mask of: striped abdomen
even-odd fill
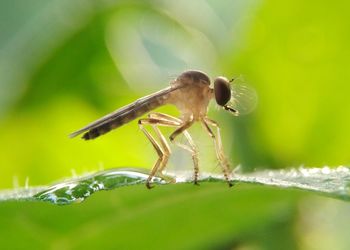
[[[152,100],[152,101],[139,106],[114,118],[91,129],[88,132],[84,133],[83,137],[82,138],[86,140],[93,139],[108,132],[121,126],[129,122],[162,105],[163,105],[162,99],[160,98],[156,98],[158,99]]]
[[[103,117],[81,129],[71,134],[70,137],[74,137],[82,133],[84,133],[82,138],[86,140],[93,139],[125,124],[135,119],[156,108],[165,104],[171,92],[178,88],[169,87],[148,96],[139,99],[134,102],[115,111],[114,112]]]

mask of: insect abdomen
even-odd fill
[[[136,102],[134,108],[127,111],[120,115],[92,128],[85,133],[83,134],[82,138],[86,140],[94,139],[100,136],[129,122],[162,105],[163,105],[166,98],[163,95],[162,97],[154,98],[154,99],[140,105],[139,106]]]

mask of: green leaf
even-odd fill
[[[49,187],[30,188],[12,191],[7,191],[0,193],[0,201],[9,200],[20,200],[47,201],[55,204],[64,205],[83,201],[97,191],[113,189],[126,186],[144,184],[148,178],[148,174],[146,170],[127,168],[121,168],[102,171],[75,179],[63,181]],[[234,174],[232,182],[237,183],[241,183],[258,184],[283,188],[291,188],[314,192],[331,197],[344,200],[350,200],[350,169],[342,166],[334,169],[328,167],[320,168],[303,168],[287,170],[268,170],[247,174]],[[192,173],[188,172],[182,172],[163,176],[157,176],[152,179],[154,184],[187,183],[192,183]],[[224,176],[204,173],[200,177],[200,182],[225,182]]]

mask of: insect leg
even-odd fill
[[[186,129],[183,132],[185,136],[186,137],[190,147],[189,147],[186,145],[182,144],[179,142],[173,140],[172,142],[176,145],[185,149],[189,151],[191,154],[194,166],[194,184],[199,185],[198,182],[199,168],[198,151],[196,146],[191,136]]]
[[[140,119],[138,123],[140,128],[149,140],[155,149],[159,157],[157,161],[153,167],[146,182],[146,186],[147,188],[151,188],[150,182],[157,172],[160,172],[165,166],[171,153],[170,149],[164,137],[158,128],[157,125],[169,126],[179,126],[173,122],[169,121],[167,121],[151,118],[146,118],[144,119]],[[161,145],[159,145],[157,141],[154,138],[144,127],[145,124],[151,125],[155,131],[160,141]]]
[[[194,166],[194,183],[198,185],[198,176],[199,172],[198,161],[198,151],[196,146],[192,138],[186,129],[192,125],[193,121],[185,123],[180,119],[163,113],[153,112],[148,115],[149,119],[157,120],[157,126],[172,126],[179,127],[170,137],[171,142],[180,147],[190,152],[191,154]],[[167,148],[170,153],[170,149],[165,139],[161,134],[158,128],[155,125],[154,128],[159,137],[162,144],[163,148]],[[183,144],[174,140],[177,135],[183,133],[188,141],[189,145]],[[167,164],[161,164],[158,169],[159,172],[163,171]]]
[[[218,124],[214,121],[206,117],[202,121],[202,123],[204,127],[210,136],[212,138],[213,138],[216,154],[222,168],[225,179],[230,187],[233,185],[230,181],[230,166],[229,162],[224,153],[221,137],[220,128]],[[213,132],[209,125],[215,127],[217,131],[216,136]]]
[[[153,112],[148,115],[149,119],[153,119],[158,121],[157,125],[160,126],[172,126],[177,127],[181,126],[182,122],[180,119],[176,118],[166,114],[155,112]],[[165,151],[169,153],[170,156],[171,152],[171,151],[169,146],[165,138],[157,126],[153,126],[153,128],[159,138],[162,145],[165,150]],[[166,166],[166,164],[162,164],[162,167],[158,169],[161,173],[162,172]]]
[[[174,140],[175,138],[178,134],[176,134],[173,140],[171,140],[175,145],[180,147],[191,153],[192,158],[194,166],[194,184],[198,184],[199,167],[198,161],[199,163],[198,156],[198,151],[196,146],[191,136],[187,130],[183,130],[183,132],[182,132],[185,136],[189,144],[189,146]],[[153,118],[165,119],[165,120],[177,122],[179,126],[183,124],[183,122],[181,119],[171,116],[167,114],[153,112],[149,116]],[[192,125],[193,121],[191,124],[185,126],[189,126],[187,128]]]
[[[184,123],[170,135],[170,141],[176,145],[190,152],[191,154],[194,166],[194,182],[197,186],[198,184],[199,166],[198,161],[199,163],[198,156],[198,151],[196,146],[191,136],[187,130],[193,123],[193,119]],[[186,145],[174,140],[176,137],[181,134],[182,132],[185,136],[187,140],[189,145]],[[173,119],[178,121],[182,121],[180,119],[173,117],[166,115],[167,116],[168,116],[168,119]]]

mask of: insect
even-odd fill
[[[148,139],[153,146],[158,155],[158,159],[151,170],[148,178],[146,181],[146,187],[151,188],[151,182],[153,178],[157,173],[161,173],[165,168],[171,153],[169,145],[165,137],[160,131],[159,126],[166,126],[175,128],[174,132],[169,136],[170,142],[190,152],[193,161],[194,171],[194,183],[198,184],[199,171],[198,156],[198,150],[188,130],[195,122],[200,122],[213,140],[217,158],[222,168],[224,177],[230,187],[231,186],[230,177],[230,165],[228,160],[224,153],[219,126],[216,122],[207,116],[208,105],[211,100],[215,98],[216,103],[225,110],[237,116],[240,111],[253,106],[255,99],[255,93],[244,87],[240,88],[235,88],[233,83],[221,75],[214,80],[213,89],[210,85],[210,78],[203,72],[195,70],[190,70],[184,72],[171,82],[169,87],[139,99],[134,102],[119,109],[105,116],[70,134],[70,137],[74,137],[80,134],[83,134],[82,138],[86,140],[94,139],[135,119],[147,113],[147,118],[142,118],[138,120],[138,126]],[[179,110],[181,114],[179,118],[171,116],[167,114],[156,112],[149,112],[165,104],[171,104],[176,106]],[[175,140],[180,134],[184,135],[187,141],[186,145]],[[155,131],[155,137],[145,128],[147,124]],[[216,134],[212,131],[216,129]]]

